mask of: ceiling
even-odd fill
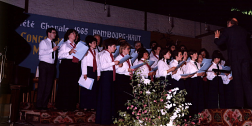
[[[251,26],[252,16],[252,12],[251,15],[245,15],[240,12],[243,11],[247,11],[252,10],[252,1],[250,0],[175,0],[171,1],[171,0],[89,0],[94,2],[103,3],[104,5],[105,1],[106,1],[107,5],[112,5],[131,9],[150,12],[153,13],[164,15],[170,15],[174,17],[191,20],[201,22],[206,22],[206,23],[225,27],[226,25],[226,21],[228,18],[235,17],[238,19],[240,25],[245,26],[248,30],[252,30],[252,24]],[[240,10],[242,10],[238,12],[239,11],[231,11],[232,8],[236,8]]]

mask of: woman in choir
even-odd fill
[[[121,68],[118,64],[116,67],[116,77],[115,94],[116,112],[120,111],[118,110],[125,111],[127,110],[127,107],[124,105],[127,101],[132,99],[132,96],[129,94],[132,94],[132,86],[130,85],[131,81],[132,73],[134,69],[129,68],[132,66],[131,61],[130,59],[129,59],[124,62],[123,61]],[[130,51],[130,45],[128,42],[124,42],[120,44],[119,52],[120,54],[114,59],[117,61],[121,60],[124,56],[129,55]]]
[[[191,101],[192,105],[189,109],[191,115],[197,114],[199,112],[203,111],[204,107],[204,102],[203,82],[202,78],[205,74],[205,72],[199,73],[198,72],[199,68],[200,70],[200,64],[196,62],[196,61],[198,57],[197,51],[193,50],[192,49],[189,53],[189,55],[191,59],[186,65],[186,69],[185,74],[189,74],[196,73],[187,81],[189,81],[186,86],[188,93],[189,101]]]
[[[153,77],[155,73],[156,72],[151,72],[151,67],[148,65],[147,60],[149,58],[149,54],[147,50],[143,48],[142,48],[137,51],[139,51],[138,56],[138,64],[145,63],[143,66],[139,67],[138,71],[137,69],[137,74],[141,77],[147,78],[151,78],[152,81],[154,81]]]
[[[154,53],[153,47],[154,48],[157,44],[157,42],[155,41],[151,41],[150,44],[150,50],[151,48],[150,57],[152,57]]]
[[[170,47],[171,52],[175,51],[176,49],[176,45],[175,44],[171,44]]]
[[[152,48],[153,50],[153,54],[154,55],[150,56],[150,60],[153,61],[154,61],[154,63],[151,67],[151,68],[155,68],[157,66],[159,58],[159,54],[161,49],[161,46],[157,45],[156,45]]]
[[[87,53],[81,61],[82,76],[83,76],[86,81],[87,77],[94,79],[94,82],[91,90],[81,87],[80,92],[80,108],[83,109],[88,109],[88,110],[92,109],[96,109],[97,101],[97,92],[98,88],[97,81],[99,80],[100,76],[100,64],[98,55],[98,51],[96,49],[96,38],[90,35],[88,35],[85,40],[86,44],[88,45],[89,49]]]
[[[139,49],[143,48],[143,44],[139,41],[135,41],[134,44],[135,45],[135,49],[134,53],[139,53]],[[134,66],[138,64],[138,58],[134,61],[133,66]]]
[[[188,54],[187,50],[183,50],[182,53],[183,57],[183,61],[187,62],[188,56]]]
[[[176,73],[175,68],[177,67],[170,67],[167,63],[167,59],[170,59],[171,55],[171,54],[170,50],[166,49],[162,49],[159,54],[159,59],[158,63],[157,67],[158,65],[158,70],[156,72],[156,77],[160,77],[159,78],[161,84],[167,84],[165,89],[168,90],[172,89],[171,76],[171,75]]]
[[[186,61],[185,62],[182,66],[182,70],[185,74],[186,69],[186,65],[188,61],[187,62],[188,57],[188,53],[187,50],[183,50],[182,52],[183,58],[182,56],[182,61]]]
[[[108,38],[110,39],[105,40],[106,46],[107,49],[101,54],[100,59],[101,73],[99,90],[97,106],[96,117],[96,123],[99,124],[106,124],[104,125],[112,124],[112,117],[115,116],[114,92],[116,75],[116,70],[115,65],[119,65],[119,61],[114,60],[114,56],[111,54],[115,52],[116,48],[116,40],[112,38]]]
[[[59,61],[60,59],[59,72],[59,77],[58,88],[56,98],[56,107],[57,109],[67,111],[65,110],[70,110],[72,111],[76,109],[76,105],[79,99],[79,89],[78,80],[80,76],[80,65],[79,60],[75,57],[70,54],[76,53],[75,47],[76,47],[74,40],[76,39],[76,34],[78,33],[74,29],[70,29],[65,33],[64,38],[65,41],[61,46],[59,50],[58,57]]]
[[[173,74],[172,77],[172,83],[173,87],[172,88],[178,87],[179,89],[180,90],[186,89],[185,88],[185,84],[184,79],[192,76],[182,76],[180,75],[184,73],[183,72],[182,67],[179,67],[177,70],[176,74]],[[182,52],[178,50],[174,50],[172,53],[173,59],[170,63],[170,67],[177,67],[177,65],[178,65],[181,60],[182,62]]]
[[[208,101],[207,107],[208,109],[225,108],[225,98],[223,84],[223,79],[222,81],[223,76],[222,74],[221,76],[219,72],[214,72],[213,69],[222,69],[221,65],[219,64],[221,57],[220,53],[216,52],[214,52],[212,56],[212,64],[208,70],[207,74],[207,78],[209,81]]]
[[[201,54],[204,60],[204,58],[209,58],[209,54],[207,50],[204,48],[202,48],[199,52],[199,54]]]

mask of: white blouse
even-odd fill
[[[101,52],[104,52],[102,53],[101,53],[100,57],[100,61],[101,71],[113,71],[113,65],[115,65],[115,62],[112,62],[112,59],[109,52],[105,50]],[[115,59],[114,61],[116,61]]]
[[[198,62],[191,60],[188,62],[187,63],[185,66],[185,70],[184,73],[186,74],[190,74],[196,72],[200,69],[200,64]],[[197,73],[195,74],[193,74],[195,75],[190,78],[194,78],[197,77]],[[197,66],[196,66],[194,62],[196,62]]]
[[[171,72],[167,73],[167,69],[168,71],[171,67],[167,64],[166,59],[165,61],[161,60],[159,60],[157,66],[158,66],[158,70],[156,72],[156,77],[167,77],[165,76],[170,75],[173,73]]]
[[[84,56],[84,57],[81,61],[82,76],[83,75],[87,75],[87,66],[93,67],[93,56],[91,52],[90,51],[89,49],[86,56]],[[94,57],[96,57],[97,69],[97,76],[100,76],[100,63],[99,59],[98,52],[95,48],[94,50],[91,50],[96,52],[96,56]]]
[[[129,76],[130,75],[130,71],[129,73],[128,70],[132,65],[131,62],[131,58],[130,60],[129,58],[130,66],[128,65],[127,61],[124,62],[122,67],[119,67],[119,65],[116,65],[116,73],[125,75]],[[122,59],[123,58],[120,53],[115,59],[115,61],[118,61]]]
[[[154,53],[151,57],[150,55],[150,60],[153,61],[154,61],[154,63],[151,67],[151,68],[155,68],[158,64],[159,56],[157,54],[155,58]]]
[[[148,78],[148,75],[150,71],[149,72],[149,67],[145,64],[146,65],[142,65],[142,66],[138,68],[137,72],[137,76],[139,73],[141,77],[144,76],[146,78]],[[140,61],[145,59],[140,59],[142,60],[138,61],[138,65],[139,64],[143,63],[143,61]]]
[[[208,76],[206,76],[208,80],[213,80],[217,75],[215,75],[213,71],[211,70],[213,69],[217,69],[217,64],[213,62],[212,63],[212,64],[208,70],[207,75]],[[224,75],[218,75],[219,76],[222,78],[223,82],[223,84],[227,84],[231,81],[230,80],[229,78],[233,77],[229,74],[228,76]],[[222,66],[219,64],[218,63],[219,69],[222,69]]]
[[[182,75],[183,73],[181,66],[179,69],[178,67],[176,74],[173,74],[172,77],[174,79],[178,81],[179,81],[181,77],[181,73]],[[173,59],[170,63],[170,67],[176,67],[178,65],[178,61],[174,59],[174,61]]]
[[[69,55],[69,50],[70,52],[72,48],[73,48],[70,43],[71,43],[68,39],[67,41],[63,43],[60,47],[58,54],[58,59],[73,59],[73,56],[71,55]],[[72,44],[75,45],[75,43]]]

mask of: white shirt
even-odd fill
[[[113,71],[113,65],[115,65],[115,62],[112,62],[112,60],[110,56],[110,53],[108,51],[104,50],[102,54],[101,52],[100,59],[101,72],[102,71]],[[114,61],[116,61],[115,59]]]
[[[72,48],[73,48],[70,43],[71,43],[68,39],[67,41],[63,43],[60,47],[58,55],[58,59],[73,59],[73,56],[71,55],[69,55],[69,50],[70,52]],[[71,44],[75,45],[75,43],[73,43]]]
[[[183,73],[181,66],[179,69],[178,67],[176,74],[173,74],[172,77],[174,79],[178,81],[179,81],[181,77],[181,73],[182,75]],[[178,61],[174,59],[174,61],[173,59],[170,63],[170,67],[176,67],[178,65]]]
[[[208,71],[212,71],[211,72],[207,72],[207,76],[206,76],[208,80],[213,80],[217,75],[215,75],[213,71],[211,70],[213,69],[217,69],[216,63],[212,62],[212,64],[208,70]],[[232,77],[229,75],[228,76],[224,75],[218,75],[219,76],[222,78],[223,82],[223,84],[227,84],[231,81],[228,79]],[[222,66],[219,64],[218,63],[219,69],[222,69]]]
[[[98,53],[99,59],[100,57],[100,56],[107,50],[103,50],[99,52]]]
[[[86,57],[85,55],[84,57],[81,61],[82,76],[83,75],[87,75],[87,66],[93,67],[93,57],[92,53],[88,50]],[[100,63],[98,53],[99,52],[95,49],[96,50],[91,50],[96,52],[96,57],[97,71],[97,76],[100,76]]]
[[[151,68],[155,68],[158,64],[159,56],[157,54],[155,58],[154,53],[151,57],[150,55],[150,60],[155,62],[153,64],[151,67]],[[156,57],[157,57],[157,58],[156,59]]]
[[[153,51],[150,52],[150,57],[154,56]]]
[[[42,40],[39,45],[39,60],[42,61],[46,62],[50,64],[54,64],[55,60],[55,52],[53,51],[52,45],[52,41],[51,43],[52,39],[51,41],[48,37],[47,39]],[[54,59],[52,59],[52,52],[54,52]],[[56,45],[53,41],[53,45],[54,45],[53,47],[56,46]]]
[[[128,70],[132,65],[131,62],[131,58],[130,60],[129,58],[130,66],[128,65],[127,61],[124,62],[122,67],[118,67],[120,66],[116,65],[116,73],[125,75],[129,76],[130,75],[130,71],[129,73]],[[118,61],[122,59],[123,58],[120,53],[115,59],[115,61]]]
[[[168,71],[171,67],[166,63],[166,59],[165,61],[161,60],[159,60],[157,66],[158,66],[158,70],[156,72],[156,77],[167,77],[165,76],[170,75],[173,73],[171,72],[167,73],[167,69]]]
[[[103,47],[97,46],[97,48],[95,48],[99,51],[97,52],[101,52],[103,49]]]
[[[146,78],[148,78],[148,75],[150,71],[149,70],[148,66],[145,64],[146,65],[142,65],[142,66],[138,68],[137,73],[138,75],[139,73],[141,77],[144,76]],[[140,59],[142,60],[138,61],[138,64],[144,63],[142,62],[144,61],[140,61],[145,59]]]
[[[138,63],[138,59],[137,57],[133,64],[133,66],[137,65]]]
[[[185,66],[184,73],[186,74],[190,74],[196,72],[200,69],[200,64],[198,62],[191,60],[189,62],[188,61],[186,65],[183,66]],[[190,78],[193,78],[197,77],[197,74],[193,74],[195,75]],[[196,62],[197,66],[196,68],[196,66],[194,62]]]

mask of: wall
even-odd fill
[[[144,12],[115,6],[110,6],[110,17],[107,17],[107,11],[104,11],[104,4],[97,3],[83,0],[29,0],[28,13],[36,14],[54,17],[74,20],[102,24],[130,28],[135,29],[144,30]],[[172,31],[173,34],[178,35],[195,38],[193,37],[207,32],[204,29],[204,23],[197,22],[178,18],[174,18],[174,27]],[[147,31],[158,31],[162,33],[165,33],[171,28],[168,22],[168,16],[161,15],[152,13],[147,13]],[[209,52],[211,57],[212,52],[219,48],[213,43],[214,35],[210,35],[202,38],[202,48],[206,48]],[[23,8],[24,8],[25,4],[25,0],[0,0],[1,1]],[[215,30],[221,28],[221,27],[210,25],[210,30]],[[222,51],[224,57],[228,57],[226,51]]]

